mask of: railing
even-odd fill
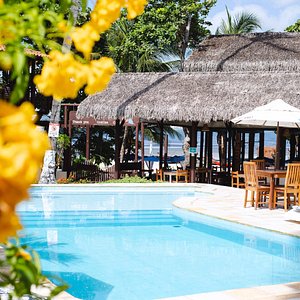
[[[110,172],[101,170],[97,165],[92,164],[88,162],[77,164],[76,165],[72,167],[72,176],[73,174],[75,180],[78,181],[84,179],[82,180],[87,180],[93,182],[103,182],[108,180],[112,178],[111,174]]]

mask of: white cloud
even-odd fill
[[[299,3],[299,0],[270,0],[272,1],[272,5],[273,4],[280,7],[284,7],[288,5],[294,4],[295,3]]]
[[[280,9],[276,10],[272,9],[268,9],[260,5],[249,5],[237,6],[229,10],[231,15],[235,15],[243,11],[252,12],[258,17],[261,22],[262,26],[262,31],[272,30],[273,31],[283,31],[288,26],[294,23],[300,16],[300,4],[294,5],[289,6],[284,9]],[[209,18],[213,25],[210,28],[213,35],[220,24],[222,19],[227,19],[226,13],[224,9],[224,11],[216,14]],[[277,4],[280,2],[296,2],[293,0],[276,0]]]

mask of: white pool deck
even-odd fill
[[[278,209],[270,210],[267,208],[255,209],[249,206],[247,208],[243,208],[244,190],[228,187],[216,185],[198,184],[177,184],[183,186],[194,185],[196,190],[210,193],[204,198],[193,198],[187,197],[176,200],[173,204],[178,208],[235,222],[247,225],[266,229],[300,237],[300,222],[296,221],[289,221],[285,219],[290,216],[300,221],[300,212],[293,215],[291,212],[285,213],[283,209]],[[295,282],[277,285],[263,286],[233,290],[197,294],[168,298],[162,300],[248,300],[265,299],[267,300],[300,299],[300,282]],[[57,300],[70,300],[75,298],[65,293],[55,298]],[[176,184],[164,184],[156,184],[162,186],[175,186]],[[145,186],[149,187],[149,183]]]
[[[174,205],[179,208],[243,224],[266,229],[300,237],[300,222],[286,220],[286,218],[292,218],[300,220],[300,213],[285,213],[283,209],[278,209],[270,210],[267,208],[255,209],[249,205],[247,208],[243,208],[244,190],[222,186],[198,184],[196,188],[197,189],[213,193],[207,197],[200,199],[183,198],[174,202]],[[264,299],[269,300],[300,299],[300,282],[295,282],[283,284],[257,287],[206,293],[182,296],[180,297],[164,298],[164,300],[248,300]]]

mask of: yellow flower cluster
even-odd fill
[[[144,7],[147,3],[147,0],[98,0],[91,14],[91,21],[86,23],[80,28],[76,28],[71,35],[75,46],[77,50],[83,53],[87,59],[92,50],[94,43],[99,40],[100,34],[106,31],[111,25],[114,22],[120,17],[122,7],[126,7],[128,14],[127,13],[128,19],[132,19],[143,12]]]
[[[45,150],[49,148],[49,141],[47,135],[39,130],[35,125],[33,120],[35,112],[33,106],[29,103],[24,103],[19,107],[14,106],[4,101],[0,101],[0,193],[0,242],[5,241],[7,237],[15,235],[17,230],[21,228],[17,215],[15,213],[15,207],[19,202],[28,198],[28,194],[27,190],[31,184],[35,182],[38,171],[42,162]]]
[[[86,85],[85,92],[90,94],[95,93],[104,89],[110,80],[115,71],[114,63],[112,59],[104,57],[98,60],[94,60],[87,64],[82,64],[75,60],[74,56],[70,53],[64,54],[58,51],[52,51],[49,56],[49,60],[45,62],[41,75],[37,75],[34,79],[35,84],[36,84],[41,92],[46,96],[52,96],[57,100],[61,100],[64,98],[75,98],[80,88]]]

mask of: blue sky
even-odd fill
[[[227,6],[231,14],[235,14],[245,10],[249,12],[253,12],[260,20],[262,24],[262,31],[272,30],[273,31],[283,31],[289,25],[293,24],[298,19],[300,19],[300,0],[229,0],[217,0],[217,4],[212,8],[207,19],[213,23],[213,25],[210,29],[212,34],[214,34],[216,29],[220,23],[221,19],[226,19],[225,5]]]

